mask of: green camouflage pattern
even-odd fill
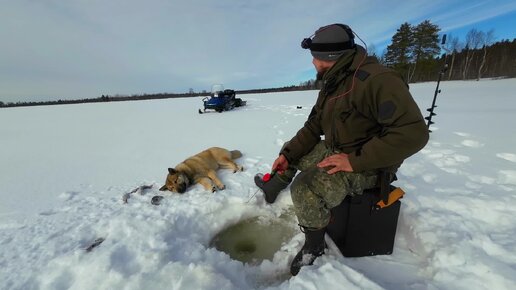
[[[362,193],[364,189],[372,188],[376,186],[377,180],[377,171],[367,171],[358,173],[350,172],[338,172],[331,175],[326,173],[326,170],[317,167],[317,164],[326,157],[341,152],[333,152],[326,148],[325,142],[320,141],[308,154],[301,158],[297,164],[292,166],[301,171],[295,178],[291,186],[291,195],[293,202],[295,211],[300,225],[312,229],[319,229],[327,226],[330,220],[330,209],[339,205],[347,195],[353,196]],[[289,170],[286,174],[291,175],[293,170]]]

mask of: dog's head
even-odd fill
[[[160,188],[160,191],[164,191],[168,190],[172,192],[183,193],[185,192],[190,183],[188,177],[183,173],[176,170],[172,168],[168,168],[168,174],[167,176],[165,185]]]

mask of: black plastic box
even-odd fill
[[[382,208],[376,208],[375,205],[380,200],[379,195],[379,189],[366,190],[363,194],[352,197],[348,196],[344,200],[339,206],[331,209],[332,217],[330,223],[327,227],[327,232],[345,257],[357,257],[379,255],[387,255],[392,254],[401,202],[398,200],[389,206]]]

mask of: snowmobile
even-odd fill
[[[246,105],[246,101],[244,101],[240,98],[236,98],[236,94],[234,90],[228,89],[224,89],[223,85],[213,85],[212,90],[210,97],[203,98],[203,102],[204,108],[199,110],[199,115],[209,111],[207,110],[213,110],[220,113],[224,111],[228,111],[233,109],[236,107],[240,107]]]

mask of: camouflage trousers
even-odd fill
[[[300,225],[312,229],[318,229],[328,226],[331,216],[330,209],[339,205],[344,199],[348,195],[352,196],[362,194],[363,190],[375,187],[377,182],[377,171],[369,171],[357,173],[351,172],[340,172],[330,175],[323,169],[316,165],[326,157],[341,152],[334,152],[326,148],[324,141],[320,141],[313,149],[313,150],[303,157],[295,164],[290,164],[293,168],[288,170],[285,174],[293,176],[297,170],[301,171],[294,179],[291,185],[291,197],[294,205],[294,209]]]

